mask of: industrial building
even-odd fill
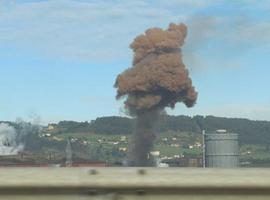
[[[223,168],[235,168],[239,167],[239,153],[238,134],[234,133],[230,133],[225,130],[218,130],[214,133],[208,134],[203,134],[204,142],[204,167]]]

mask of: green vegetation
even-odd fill
[[[265,149],[265,147],[258,145],[242,145],[240,150],[241,160],[243,162],[247,164],[250,164],[250,166],[257,167],[261,167],[265,166],[269,167],[270,159],[270,151]]]
[[[165,115],[161,117],[156,129],[156,133],[163,133],[169,131],[192,133],[200,134],[202,129],[209,133],[213,132],[218,129],[225,129],[230,132],[234,132],[240,134],[240,142],[243,144],[258,144],[263,145],[268,149],[270,145],[270,122],[266,121],[257,121],[245,119],[233,118],[228,118],[209,116],[196,116],[192,117],[184,116],[169,116]],[[82,133],[104,135],[131,135],[134,129],[135,119],[133,119],[122,117],[102,117],[90,122],[83,122],[63,121],[56,124],[50,124],[56,128],[52,131],[56,134],[68,133],[66,132],[75,133]]]
[[[122,161],[127,156],[128,146],[135,124],[135,119],[120,117],[102,117],[90,122],[61,121],[57,124],[50,124],[40,132],[36,127],[32,128],[29,124],[20,125],[15,123],[7,122],[18,130],[18,132],[25,144],[25,151],[40,155],[43,154],[49,157],[53,156],[59,159],[65,159],[65,150],[68,138],[70,139],[74,156],[82,159],[99,160],[111,163]],[[156,133],[156,138],[153,151],[160,151],[160,157],[175,157],[188,156],[195,157],[202,156],[202,136],[201,131],[205,129],[207,133],[211,133],[218,129],[226,129],[230,132],[239,133],[241,161],[244,166],[270,166],[270,122],[266,121],[254,121],[246,119],[238,119],[209,116],[204,117],[200,116],[191,117],[185,116],[169,116],[165,115],[160,118],[155,131]],[[26,125],[28,134],[24,134]]]
[[[158,126],[156,128],[156,138],[154,148],[155,151],[160,151],[160,156],[169,157],[186,155],[185,156],[202,156],[202,147],[199,145],[202,143],[201,130],[206,130],[207,133],[211,133],[218,129],[226,129],[230,132],[234,132],[239,134],[241,149],[241,161],[244,163],[266,163],[270,164],[270,154],[269,150],[270,142],[270,122],[264,121],[254,121],[246,119],[242,119],[226,118],[210,116],[205,117],[201,116],[190,117],[186,116],[168,116],[164,115],[160,119]],[[120,141],[121,135],[125,135],[130,137],[133,131],[135,123],[134,119],[119,117],[104,117],[88,122],[84,122],[80,123],[76,122],[61,122],[58,124],[54,124],[55,128],[55,134],[59,137],[65,139],[69,137],[74,137],[94,143],[99,141],[103,141],[102,147],[102,151],[107,151],[106,156],[110,150],[112,152],[113,145],[106,143],[107,142]],[[127,141],[126,144],[120,147],[127,147]],[[251,151],[247,151],[247,148],[251,148]],[[125,154],[127,152],[121,152]],[[247,154],[246,152],[251,152]]]

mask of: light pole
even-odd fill
[[[202,134],[203,140],[202,139],[203,143],[202,145],[203,149],[203,168],[207,167],[206,166],[206,161],[205,154],[206,156],[205,147],[205,130],[202,130]]]

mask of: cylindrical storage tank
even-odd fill
[[[239,149],[238,138],[238,134],[232,133],[215,133],[211,134],[206,134],[205,137],[205,161],[206,167],[221,168],[235,168],[239,167]]]

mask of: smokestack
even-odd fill
[[[187,34],[187,27],[183,24],[175,24],[171,23],[167,29],[153,28],[146,30],[144,34],[135,38],[129,47],[134,51],[133,66],[118,76],[114,85],[117,90],[117,99],[126,96],[125,106],[130,116],[134,116],[137,120],[134,138],[134,142],[132,152],[134,164],[137,166],[149,166],[150,164],[148,157],[149,152],[153,145],[153,141],[155,137],[154,131],[154,127],[165,107],[174,108],[177,102],[183,102],[187,107],[191,107],[195,104],[197,97],[197,93],[193,86],[187,70],[182,60],[182,56],[180,47],[184,44],[184,40]]]

